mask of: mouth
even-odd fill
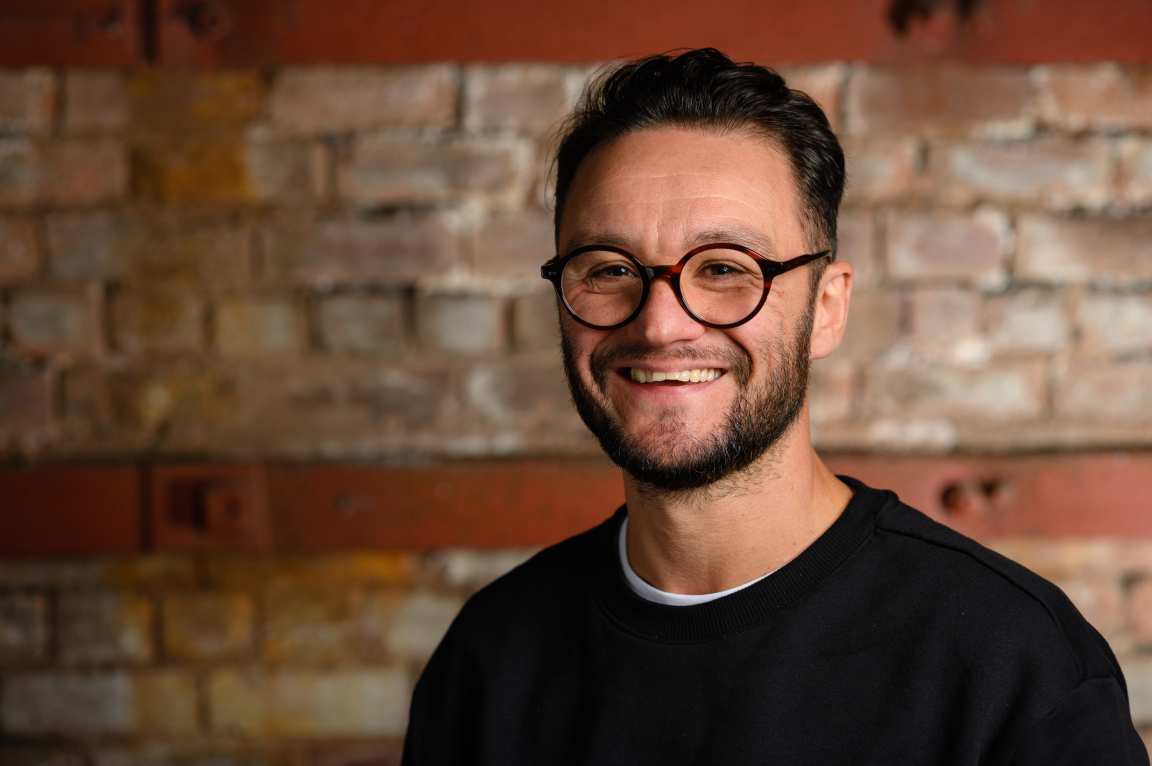
[[[672,385],[705,383],[716,379],[724,374],[724,370],[713,368],[698,368],[675,371],[656,371],[633,367],[628,369],[628,375],[632,381],[642,384],[655,384]]]

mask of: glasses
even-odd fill
[[[729,243],[714,243],[693,249],[676,264],[668,266],[645,266],[632,254],[613,246],[593,245],[579,248],[561,258],[553,259],[541,267],[541,277],[552,282],[562,303],[575,320],[592,329],[611,330],[627,324],[637,317],[646,303],[653,280],[659,277],[668,279],[681,306],[696,321],[710,328],[727,329],[744,324],[756,315],[766,301],[773,279],[791,270],[828,256],[831,250],[800,256],[784,262],[772,261],[743,246]]]

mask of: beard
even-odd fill
[[[746,350],[735,345],[721,349],[696,349],[688,347],[669,354],[641,344],[628,344],[596,349],[589,360],[595,393],[583,383],[568,334],[561,324],[562,346],[565,373],[577,412],[610,459],[647,489],[659,494],[675,494],[702,490],[738,476],[778,444],[795,423],[806,401],[810,363],[809,351],[815,308],[810,305],[793,338],[766,341],[759,350],[771,363],[770,373],[755,383],[752,379],[753,360]],[[607,408],[606,383],[613,371],[610,360],[623,357],[638,361],[705,361],[723,358],[729,367],[726,374],[735,376],[738,392],[721,425],[707,436],[690,440],[683,439],[684,423],[670,412],[645,434],[630,434],[619,416]]]

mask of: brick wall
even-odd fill
[[[295,68],[223,71],[0,70],[0,460],[235,459],[361,460],[595,454],[596,447],[571,411],[556,354],[555,308],[536,267],[552,254],[546,134],[578,93],[588,69],[546,65],[430,66],[407,68]],[[1108,66],[866,68],[836,63],[781,70],[826,107],[849,153],[850,188],[841,219],[841,255],[857,266],[858,286],[846,344],[813,370],[814,441],[827,452],[995,452],[1152,447],[1152,71]],[[0,760],[30,764],[280,763],[330,765],[386,763],[395,755],[411,682],[462,597],[523,554],[446,551],[248,559],[208,557],[0,562]],[[1152,549],[1147,541],[1000,541],[995,546],[1061,584],[1123,656],[1139,724],[1152,731]]]

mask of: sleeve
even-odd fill
[[[421,766],[425,764],[460,764],[470,762],[465,753],[466,743],[471,741],[475,718],[469,714],[467,700],[471,684],[462,652],[458,651],[454,625],[432,656],[416,684],[411,703],[401,762],[402,766]]]
[[[1127,696],[1115,677],[1090,678],[1080,684],[1028,733],[1010,762],[1011,766],[1099,766],[1106,763],[1112,766],[1149,766],[1148,750],[1133,726]]]

